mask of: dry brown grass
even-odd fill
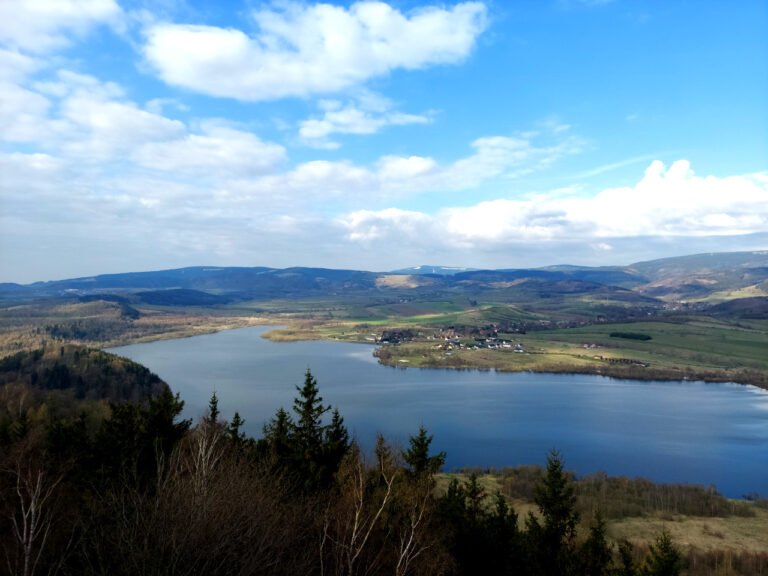
[[[407,288],[411,289],[430,285],[435,282],[430,278],[417,275],[387,275],[376,278],[376,286],[380,288]]]
[[[652,513],[642,516],[607,520],[607,534],[609,541],[616,543],[622,540],[628,540],[641,548],[653,543],[663,530],[668,530],[676,545],[687,555],[692,549],[700,553],[768,553],[768,510],[753,505],[755,516],[697,517],[664,513]],[[518,515],[518,524],[521,529],[525,529],[525,521],[529,514],[539,515],[536,505],[530,500],[516,498],[509,501]],[[501,489],[500,475],[483,474],[477,479],[489,497]],[[437,491],[440,495],[445,492],[452,478],[457,478],[461,482],[466,480],[468,474],[440,474],[437,478]],[[586,537],[591,519],[583,517],[578,530],[582,537]]]
[[[628,539],[633,542],[641,542],[650,543],[665,528],[681,548],[685,550],[692,548],[705,552],[722,551],[726,550],[737,553],[744,552],[768,552],[768,510],[755,508],[756,515],[752,517],[742,517],[732,516],[721,518],[705,518],[660,514],[648,517],[637,517],[611,521],[608,525],[608,536],[614,540]]]

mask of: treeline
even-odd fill
[[[436,475],[445,462],[445,454],[431,452],[432,437],[422,426],[401,451],[379,436],[370,456],[350,437],[340,413],[324,403],[309,370],[290,410],[279,408],[258,439],[245,436],[238,412],[229,422],[221,418],[215,393],[205,416],[195,425],[179,418],[184,403],[166,388],[135,401],[109,402],[103,414],[84,401],[81,413],[40,411],[20,427],[20,417],[11,422],[12,434],[0,442],[0,540],[4,557],[0,568],[12,574],[317,574],[352,575],[375,574],[492,574],[597,576],[618,575],[677,575],[687,562],[666,532],[647,548],[624,542],[615,547],[607,542],[604,513],[579,510],[577,487],[555,451],[531,488],[537,510],[520,519],[502,492],[487,496],[474,474],[462,481],[455,477],[444,494],[436,492]],[[589,513],[587,534],[577,531],[581,514]],[[768,572],[768,558],[756,558],[757,565]]]
[[[643,341],[647,341],[653,338],[649,335],[640,333],[628,332],[612,332],[608,335],[613,338],[619,338],[635,340]]]
[[[730,516],[751,517],[755,516],[754,506],[766,502],[757,495],[751,495],[752,503],[727,499],[712,486],[680,484],[658,484],[643,478],[609,477],[603,471],[573,479],[573,483],[577,501],[577,510],[582,516],[591,517],[599,510],[605,518],[614,519],[643,516],[658,512],[700,517],[725,517]],[[545,472],[538,464],[487,471],[497,477],[503,493],[507,498],[531,501],[534,497],[536,488],[543,480]],[[481,470],[472,470],[477,474]]]

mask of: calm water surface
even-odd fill
[[[185,417],[197,418],[203,414],[213,390],[218,394],[223,417],[230,418],[236,409],[246,421],[247,433],[259,437],[263,425],[281,405],[289,409],[307,368],[316,376],[324,401],[338,407],[351,432],[368,448],[378,432],[403,446],[421,423],[435,436],[433,446],[448,453],[446,468],[478,465],[483,467],[543,463],[547,452],[554,446],[564,454],[567,466],[582,475],[604,469],[610,475],[644,476],[655,481],[715,484],[720,491],[733,498],[752,491],[768,496],[768,392],[749,386],[695,382],[647,382],[618,380],[596,376],[437,370],[400,369],[378,365],[370,345],[321,341],[277,343],[260,338],[270,327],[255,327],[190,338],[132,345],[110,350],[145,365],[166,381],[185,400]]]

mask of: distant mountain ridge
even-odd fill
[[[640,262],[628,266],[592,267],[561,265],[530,269],[509,269],[487,270],[440,266],[420,266],[388,272],[377,272],[299,267],[280,269],[264,267],[227,267],[201,266],[159,271],[110,274],[22,285],[10,283],[0,284],[0,300],[8,300],[60,297],[92,297],[100,294],[127,295],[147,304],[168,305],[222,305],[235,300],[260,299],[289,299],[331,296],[400,293],[404,291],[441,291],[514,290],[509,295],[539,295],[603,291],[607,290],[624,298],[672,300],[717,298],[721,301],[748,296],[768,296],[768,251],[701,254]]]
[[[473,271],[478,270],[474,268],[459,267],[433,266],[429,265],[422,265],[398,270],[390,272],[392,274],[409,274],[432,275],[449,276],[464,272]]]

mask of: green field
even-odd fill
[[[671,379],[687,378],[748,383],[765,386],[768,373],[768,335],[764,321],[732,322],[697,316],[671,318],[666,320],[615,324],[597,324],[575,328],[538,330],[522,333],[499,333],[499,337],[522,345],[523,354],[510,349],[473,349],[474,339],[466,335],[461,340],[463,346],[445,345],[439,338],[439,328],[457,325],[482,326],[507,319],[534,321],[542,317],[523,312],[513,307],[484,306],[464,311],[405,316],[341,318],[334,321],[296,323],[288,328],[271,333],[269,337],[276,339],[332,339],[369,342],[384,329],[413,329],[420,335],[412,341],[383,347],[379,356],[383,363],[402,366],[444,368],[477,368],[510,371],[590,372],[620,377]],[[616,333],[640,333],[651,339],[637,340],[610,336]]]

